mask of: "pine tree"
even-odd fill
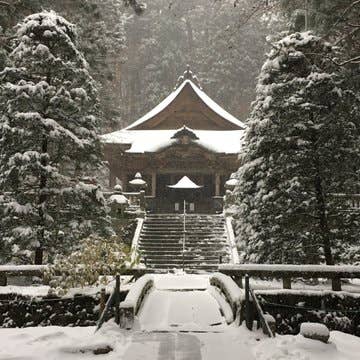
[[[336,54],[330,45],[310,33],[296,33],[287,36],[274,44],[262,69],[257,87],[257,97],[252,109],[240,167],[237,173],[239,184],[234,191],[238,208],[236,218],[239,244],[244,252],[244,259],[251,262],[314,263],[325,261],[328,265],[340,260],[345,248],[356,242],[360,214],[350,210],[340,194],[350,194],[356,192],[359,180],[357,172],[360,166],[359,139],[359,100],[351,90],[346,89],[341,74],[331,60]]]
[[[14,48],[9,57],[12,65],[0,73],[1,96],[3,105],[3,110],[0,123],[0,189],[6,196],[0,205],[5,216],[1,220],[2,238],[11,248],[14,256],[27,263],[31,254],[31,250],[35,249],[35,263],[41,263],[44,249],[50,254],[70,250],[71,245],[91,232],[108,233],[109,229],[104,199],[98,186],[83,178],[89,171],[98,169],[101,165],[101,148],[97,133],[97,95],[95,84],[88,71],[88,65],[76,46],[75,26],[53,12],[43,12],[29,16],[17,26]]]

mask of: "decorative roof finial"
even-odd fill
[[[198,79],[196,75],[195,76],[191,70],[190,71],[190,66],[191,65],[187,64],[187,68],[184,72],[178,79],[175,87],[174,90],[178,88],[184,81],[189,80],[191,81],[198,87],[202,90],[202,88]]]

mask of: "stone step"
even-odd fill
[[[161,231],[176,229],[182,230],[184,226],[184,224],[183,223],[175,224],[156,224],[144,223],[143,228],[145,228],[157,230],[163,230]],[[221,228],[225,228],[224,224],[200,224],[186,223],[185,226],[187,228],[196,228],[201,229],[205,228],[206,229]]]
[[[142,263],[146,263],[147,265],[156,264],[182,264],[183,262],[182,258],[180,257],[178,258],[171,259],[167,258],[161,259],[156,259],[142,258],[141,264]],[[219,264],[219,259],[206,259],[208,260],[202,259],[190,259],[188,258],[183,260],[185,264],[194,265],[213,265],[218,266]]]
[[[194,238],[198,239],[205,238],[226,238],[226,234],[223,232],[211,233],[207,232],[199,233],[190,232],[186,232],[185,235],[186,238]],[[168,238],[171,239],[182,238],[184,237],[184,233],[170,233],[166,234],[160,233],[149,233],[145,232],[147,233],[141,233],[140,237],[145,238],[153,238],[164,239]]]
[[[182,244],[184,239],[180,238],[182,239],[171,239],[173,240],[167,239],[150,239],[152,240],[146,239],[141,239],[139,240],[139,244],[148,245],[154,245],[152,246],[160,245],[158,246],[171,245]],[[227,245],[227,243],[225,239],[201,239],[203,240],[195,239],[186,239],[184,244],[191,244],[193,248],[194,247],[202,245]]]
[[[146,216],[140,236],[138,248],[141,255],[140,262],[144,264],[149,268],[158,269],[163,269],[182,268],[184,261],[186,269],[206,271],[216,270],[220,261],[220,256],[222,262],[228,262],[230,253],[228,244],[224,217],[221,215],[209,215],[187,214],[185,220],[186,224],[185,252],[183,257],[183,235],[184,218],[182,214],[153,214]]]
[[[201,271],[205,272],[216,271],[218,268],[218,266],[210,265],[206,265],[188,266],[186,265],[183,269],[187,272],[196,272]],[[147,268],[157,270],[161,270],[165,269],[167,270],[178,269],[182,269],[182,264],[177,265],[169,264],[151,264],[153,265],[148,265]]]
[[[178,250],[165,250],[161,251],[157,250],[146,250],[146,252],[144,252],[144,255],[151,256],[158,256],[162,255],[167,256],[175,256],[181,254],[181,251],[182,249]],[[228,255],[228,252],[224,250],[225,251],[218,251],[214,252],[210,251],[201,251],[199,254],[206,256],[216,256],[214,255],[220,256],[224,256]],[[194,252],[195,254],[197,253],[195,252]]]
[[[154,250],[165,251],[168,249],[174,251],[178,250],[182,252],[183,246],[180,242],[179,244],[167,244],[163,246],[159,245],[151,245],[143,244],[139,245],[139,251],[144,251],[151,250],[156,251]],[[185,249],[189,251],[201,251],[212,251],[216,252],[218,251],[227,250],[228,248],[222,244],[217,245],[213,244],[203,244],[200,246],[191,246],[190,244],[186,244]]]
[[[172,255],[167,255],[169,256],[153,256],[149,257],[145,256],[143,258],[147,260],[145,261],[156,262],[168,262],[172,263],[173,262],[182,261],[182,255],[176,256],[176,257]],[[193,261],[191,262],[198,261],[208,261],[219,262],[219,260],[220,256],[214,255],[210,256],[206,256],[206,257],[201,255],[197,256],[189,256],[185,255],[184,258],[185,261]]]
[[[187,217],[185,217],[185,222],[192,223],[197,223],[201,224],[210,223],[225,223],[225,219],[221,218],[209,219],[198,219]],[[175,223],[173,224],[183,223],[184,219],[183,216],[182,218],[174,219],[153,219],[145,218],[145,221],[148,223],[164,224],[168,224]]]
[[[142,237],[139,241],[139,244],[147,245],[151,245],[155,246],[158,245],[162,246],[167,245],[173,245],[180,244],[184,243],[182,238],[178,239],[150,239],[152,240],[146,239],[142,239]],[[185,244],[191,244],[193,247],[199,245],[208,245],[206,244],[213,245],[227,245],[227,243],[225,239],[220,239],[216,238],[218,239],[187,239],[185,240]]]

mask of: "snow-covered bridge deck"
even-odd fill
[[[121,303],[121,326],[128,329],[151,331],[190,331],[213,332],[221,331],[234,321],[238,304],[243,293],[231,279],[221,274],[209,275],[181,274],[165,274],[163,275],[146,275],[138,280],[132,287],[124,302]]]

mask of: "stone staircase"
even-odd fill
[[[138,246],[138,250],[141,256],[141,263],[148,268],[163,270],[178,269],[182,269],[183,265],[183,215],[173,214],[154,214],[146,216],[140,235]],[[216,270],[219,263],[228,263],[230,260],[230,249],[227,238],[227,234],[225,224],[225,218],[221,215],[200,215],[190,214],[186,216],[186,237],[184,257],[184,264],[185,270],[196,270],[211,271]]]

